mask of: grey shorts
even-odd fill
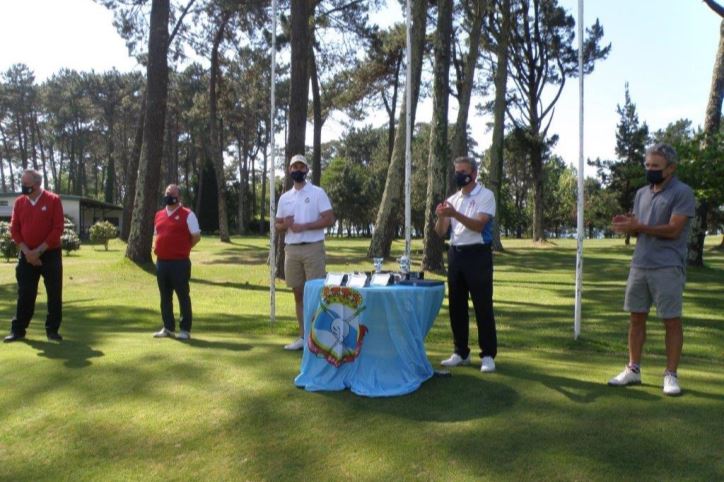
[[[628,312],[639,313],[649,313],[652,303],[656,306],[657,316],[663,319],[680,318],[682,313],[682,300],[685,281],[685,270],[680,267],[671,267],[648,269],[631,267],[626,288],[624,310]]]
[[[324,278],[326,274],[325,252],[324,241],[314,243],[297,245],[285,245],[285,262],[284,264],[286,285],[292,288],[299,288],[303,287],[306,281],[312,279]]]

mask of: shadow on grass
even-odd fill
[[[201,339],[194,337],[186,341],[178,340],[179,342],[196,348],[211,349],[220,349],[234,351],[248,351],[253,348],[251,345],[224,341],[213,341]]]
[[[653,401],[660,400],[660,397],[638,390],[622,387],[611,387],[603,382],[597,383],[571,378],[541,373],[530,369],[530,366],[513,363],[507,363],[497,371],[503,376],[515,378],[539,383],[548,388],[559,393],[572,402],[587,404],[594,402],[601,398],[615,396],[630,399]]]
[[[91,359],[105,356],[102,351],[96,350],[87,344],[77,341],[65,339],[62,343],[50,342],[27,339],[25,343],[38,351],[38,356],[54,360],[63,360],[65,366],[71,368],[83,368],[92,365]]]
[[[404,419],[427,422],[459,422],[495,416],[514,407],[519,399],[518,393],[508,385],[488,379],[483,380],[472,375],[455,373],[452,377],[434,377],[422,384],[418,390],[405,396],[384,398],[368,398],[358,396],[347,390],[338,392],[316,392],[319,396],[335,399],[348,405],[350,410],[362,412],[382,413]],[[416,407],[411,411],[410,406]]]
[[[221,281],[222,282],[208,280],[195,277],[190,278],[190,282],[204,285],[224,287],[225,288],[231,288],[243,290],[256,291],[262,291],[269,292],[269,287],[267,286],[251,284],[247,281],[242,283],[243,282],[239,282]]]

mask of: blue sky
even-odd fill
[[[598,17],[604,27],[606,42],[612,42],[612,50],[608,59],[598,64],[593,74],[585,78],[585,156],[593,158],[614,156],[616,113],[616,104],[623,103],[625,82],[629,82],[631,95],[642,121],[646,121],[654,131],[680,118],[690,118],[696,126],[702,124],[719,36],[719,18],[699,0],[585,0],[584,23],[589,26]],[[111,13],[91,0],[3,0],[0,22],[0,70],[4,71],[14,62],[24,62],[34,70],[39,81],[63,67],[101,71],[115,67],[123,72],[138,66],[129,58],[124,44],[113,29]],[[569,163],[578,163],[578,81],[574,80],[568,83],[557,107],[551,130],[561,136],[556,151]],[[474,136],[481,146],[487,147],[490,136],[484,125],[489,119],[472,116],[471,121]],[[576,16],[578,0],[560,0],[561,4]],[[429,100],[421,106],[419,120],[429,119],[431,108]],[[341,129],[333,120],[328,123],[327,138],[332,137]],[[455,118],[455,100],[451,104],[451,119]]]

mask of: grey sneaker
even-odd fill
[[[191,338],[190,333],[189,331],[184,330],[180,330],[180,331],[176,337],[176,339],[181,340],[188,340]]]
[[[636,384],[641,384],[641,374],[634,372],[627,366],[623,371],[616,376],[612,378],[608,381],[608,385],[613,386],[624,386]]]
[[[153,337],[158,338],[170,337],[173,338],[175,337],[175,333],[172,331],[168,330],[164,327],[159,331],[155,333],[154,333]]]

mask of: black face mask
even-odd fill
[[[302,171],[291,171],[290,176],[293,180],[295,182],[303,182],[305,179],[307,173]]]
[[[31,194],[34,190],[34,188],[33,186],[29,186],[21,185],[21,190],[23,194],[27,195]]]
[[[470,174],[458,172],[455,172],[455,177],[456,185],[461,188],[466,186],[472,182],[472,177]]]
[[[163,201],[164,205],[174,205],[178,203],[178,198],[173,196],[167,195],[163,197]]]
[[[662,183],[665,179],[663,175],[663,170],[646,170],[646,177],[647,181],[651,184],[658,184]]]

